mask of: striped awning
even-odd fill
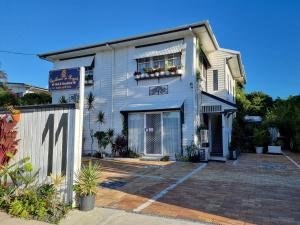
[[[134,59],[146,58],[151,57],[165,55],[181,52],[185,47],[186,46],[183,42],[182,40],[178,41],[174,41],[166,43],[144,47],[138,48],[135,49]]]

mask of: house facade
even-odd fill
[[[226,158],[231,137],[232,120],[236,111],[235,98],[235,92],[236,82],[245,83],[245,76],[239,52],[220,48],[207,21],[157,32],[75,48],[41,54],[40,58],[53,62],[53,70],[58,70],[79,67],[86,67],[86,77],[85,96],[92,92],[95,97],[94,109],[84,112],[84,153],[93,152],[98,149],[97,143],[91,144],[90,131],[113,129],[115,134],[121,133],[123,129],[128,129],[128,147],[139,154],[149,157],[161,157],[165,155],[175,159],[175,155],[184,153],[184,148],[193,142],[199,146],[207,149],[212,157]],[[59,103],[62,96],[70,102],[76,101],[78,94],[76,90],[52,91],[52,103]],[[101,110],[105,116],[105,122],[100,128],[97,122],[97,115]]]

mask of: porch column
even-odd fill
[[[222,115],[222,145],[223,153],[223,157],[226,157],[227,155],[227,150],[228,150],[226,146],[227,146],[226,133],[226,129],[225,118],[224,113],[220,114]]]

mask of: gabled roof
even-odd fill
[[[81,47],[72,48],[40,54],[37,56],[50,61],[54,61],[54,56],[57,57],[60,55],[60,57],[65,57],[66,54],[71,53],[77,52],[81,54],[87,54],[87,50],[98,49],[102,47],[108,47],[110,46],[128,42],[128,43],[132,43],[131,42],[164,35],[173,34],[185,31],[189,31],[189,30],[203,36],[204,31],[210,40],[216,51],[219,47],[219,46],[210,26],[208,21],[201,22],[195,23],[190,24],[169,29],[162,30],[157,32],[145,33],[145,34],[133,36],[125,38],[108,41],[98,43],[90,45],[81,46]],[[200,30],[200,28],[204,28]]]
[[[242,63],[241,54],[239,51],[228,49],[223,48],[219,48],[220,51],[227,52],[232,54],[235,55],[235,56],[227,58],[227,62],[235,79],[236,79],[242,83],[245,84],[246,82],[246,76],[243,64]]]

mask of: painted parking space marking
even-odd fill
[[[283,151],[283,155],[289,160],[299,169],[300,169],[300,165],[296,162],[289,156],[285,153]]]
[[[173,184],[169,186],[156,195],[154,196],[146,202],[140,205],[140,206],[133,210],[135,212],[140,212],[144,209],[146,208],[159,199],[169,192],[169,191],[173,189],[178,185],[182,183],[195,174],[203,169],[207,164],[208,163],[203,163],[205,164],[202,164],[192,171],[178,180]]]

